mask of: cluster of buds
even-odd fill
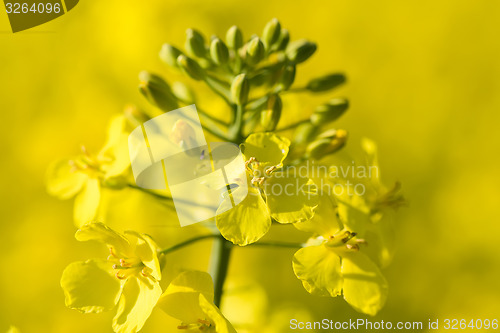
[[[160,50],[160,58],[167,66],[184,74],[193,80],[202,81],[228,104],[232,113],[229,118],[231,122],[226,122],[208,114],[202,114],[202,122],[206,130],[228,141],[240,143],[249,135],[256,132],[266,132],[290,129],[295,131],[294,151],[300,153],[301,157],[319,159],[340,149],[345,143],[347,136],[345,130],[327,130],[323,134],[321,129],[335,121],[346,111],[349,105],[348,100],[341,98],[335,98],[313,109],[309,118],[287,127],[279,128],[279,122],[286,113],[281,94],[286,93],[324,93],[332,90],[345,83],[346,79],[342,73],[328,74],[312,79],[303,87],[293,87],[298,65],[308,60],[317,51],[317,44],[304,39],[291,42],[289,30],[282,28],[278,19],[272,19],[266,25],[261,35],[252,35],[246,41],[241,30],[236,25],[229,28],[224,39],[213,35],[209,40],[199,30],[187,29],[184,50],[165,43]],[[157,75],[146,72],[141,72],[139,90],[152,105],[165,112],[196,102],[196,96],[185,84],[178,82],[170,84]],[[197,104],[199,110],[204,108]]]

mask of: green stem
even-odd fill
[[[236,105],[235,110],[235,116],[234,121],[229,130],[229,135],[232,142],[239,143],[242,141],[243,137],[242,138],[243,117],[244,107],[241,105]]]
[[[257,242],[252,244],[251,246],[266,246],[273,247],[292,248],[300,248],[304,247],[304,244],[302,243],[298,243],[284,242],[268,241],[270,242]]]
[[[160,251],[157,253],[166,254],[167,254],[175,251],[191,244],[205,239],[214,238],[219,238],[222,236],[214,234],[209,234],[211,235],[205,235],[194,238],[188,240],[175,245],[169,248]]]
[[[218,239],[214,240],[211,256],[209,271],[213,279],[214,283],[214,303],[219,309],[223,292],[223,287],[226,277],[229,265],[229,261],[232,247],[233,244],[221,237]]]

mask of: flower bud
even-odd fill
[[[146,71],[142,71],[139,75],[140,82],[139,87],[140,91],[150,103],[165,111],[170,111],[178,107],[178,103],[169,86],[166,81],[162,78],[154,74],[152,74]]]
[[[290,40],[290,38],[289,31],[286,29],[281,29],[279,37],[276,43],[271,47],[271,51],[281,51],[285,50]]]
[[[305,144],[311,141],[316,136],[318,129],[318,127],[309,122],[307,122],[302,124],[297,127],[294,133],[293,142],[296,144]]]
[[[280,80],[278,84],[278,89],[282,91],[287,90],[288,90],[293,83],[295,78],[296,68],[294,65],[287,65],[283,70]]]
[[[265,50],[264,46],[262,42],[259,37],[254,37],[247,45],[246,53],[247,55],[247,61],[250,65],[254,65],[264,59],[265,55]]]
[[[313,92],[320,92],[330,90],[346,82],[346,77],[342,74],[338,73],[336,74],[332,74],[317,78],[313,79],[307,84],[306,89]]]
[[[276,42],[277,42],[280,36],[281,28],[281,26],[279,22],[276,18],[273,18],[272,20],[267,23],[264,29],[262,37],[263,42],[267,50],[270,50],[271,46]]]
[[[336,120],[348,109],[349,105],[348,100],[341,98],[331,99],[328,103],[319,106],[316,108],[311,116],[311,122],[316,125],[332,122]]]
[[[307,60],[311,56],[313,55],[317,48],[317,46],[315,43],[305,40],[299,40],[295,41],[288,45],[286,52],[286,55],[289,60],[294,63],[297,64],[301,63]]]
[[[147,121],[151,119],[147,114],[134,105],[129,105],[125,108],[124,113],[124,115],[128,122],[132,128],[135,128],[139,126]]]
[[[232,98],[235,103],[239,105],[242,105],[246,103],[248,98],[249,92],[249,85],[247,77],[246,79],[246,74],[240,74],[236,76],[232,82],[231,87],[231,92]]]
[[[205,74],[203,70],[198,63],[194,60],[186,56],[181,54],[177,59],[178,66],[179,66],[184,73],[190,77],[195,80],[202,80]]]
[[[188,29],[186,32],[186,41],[185,48],[189,55],[201,58],[206,55],[205,40],[201,33],[194,29]]]
[[[241,31],[237,26],[233,26],[227,31],[226,36],[226,42],[229,48],[236,50],[242,47],[243,43],[243,36]]]
[[[320,159],[324,157],[337,151],[345,145],[347,138],[347,132],[341,129],[337,130],[332,129],[325,132],[318,136],[315,141],[308,145],[306,149],[307,156],[314,159]]]
[[[181,101],[186,104],[193,104],[195,101],[195,97],[193,92],[188,86],[183,83],[179,81],[177,81],[172,84],[172,91],[175,96]]]
[[[260,123],[264,130],[265,131],[274,131],[280,119],[282,110],[282,103],[281,99],[278,94],[274,94],[269,97],[267,103],[266,108],[261,111]]]
[[[226,64],[229,58],[229,52],[227,47],[223,41],[218,38],[216,38],[212,40],[210,47],[210,54],[212,59],[215,63],[219,65],[223,65]]]
[[[177,60],[178,56],[182,54],[180,50],[173,46],[169,44],[164,44],[161,49],[159,55],[160,59],[169,66],[177,68],[178,67]]]

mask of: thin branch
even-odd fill
[[[211,238],[218,238],[222,236],[215,234],[208,234],[210,235],[205,235],[193,238],[175,245],[169,248],[160,251],[157,253],[163,254],[167,254],[175,251],[182,248],[199,241]]]

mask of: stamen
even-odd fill
[[[117,258],[117,256],[114,251],[113,247],[110,247],[109,249],[110,255],[116,258]]]
[[[346,244],[346,248],[350,250],[359,251],[359,247],[358,244]]]
[[[272,172],[277,169],[277,166],[272,166],[268,168],[265,171],[266,175],[269,175],[267,176],[271,175]]]
[[[181,325],[177,326],[177,329],[187,329],[190,327],[187,325]]]
[[[121,280],[123,280],[127,278],[125,276],[121,276],[120,273],[121,272],[118,272],[115,274],[116,278],[117,278]]]
[[[197,321],[202,324],[208,326],[212,325],[211,324],[210,321],[201,319],[198,319]]]
[[[127,262],[123,259],[120,259],[120,265],[123,267],[132,267],[132,264],[131,264]]]

